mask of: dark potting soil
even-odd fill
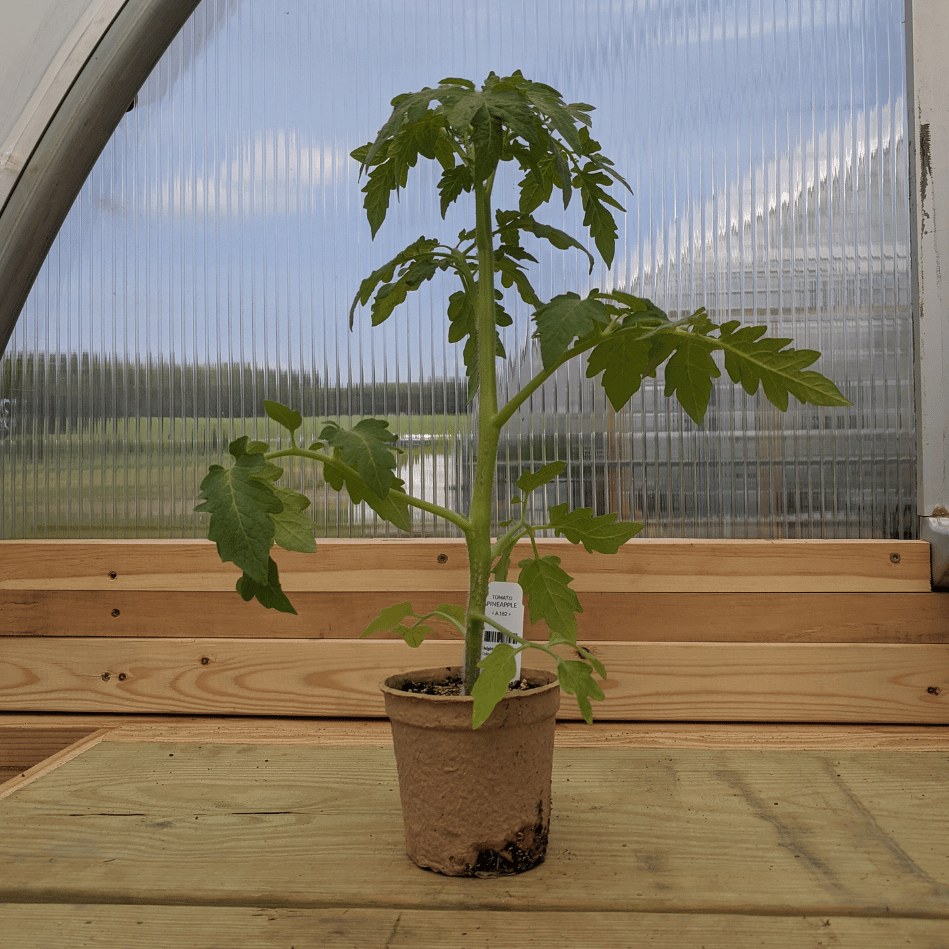
[[[434,695],[444,695],[449,696],[462,694],[462,676],[454,675],[439,681],[406,682],[402,684],[401,691],[417,694]],[[538,686],[522,678],[517,680],[509,687],[509,691],[526,691]]]

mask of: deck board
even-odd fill
[[[0,669],[0,702],[5,710],[61,712],[383,717],[384,709],[378,682],[394,672],[459,663],[459,644],[440,641],[426,642],[413,651],[395,641],[208,639],[107,639],[11,637],[4,639]],[[599,720],[650,720],[949,724],[949,644],[766,643],[644,643],[587,641],[583,644],[602,660],[610,674],[603,687],[607,699],[594,707]],[[565,697],[559,715],[567,720],[580,718],[576,705]],[[538,653],[528,664],[552,669],[550,658]]]
[[[404,855],[392,751],[382,748],[103,740],[0,801],[0,901],[66,903],[151,903],[229,906],[273,905],[299,909],[358,909],[717,914],[800,917],[896,917],[949,920],[949,755],[939,752],[806,752],[699,749],[561,748],[555,765],[554,817],[548,861],[530,873],[508,880],[452,881],[414,868]]]
[[[595,641],[775,642],[949,643],[949,623],[944,594],[929,592],[696,592],[692,584],[680,591],[623,593],[580,588],[583,611],[578,617],[579,637]],[[430,611],[447,600],[463,604],[465,592],[336,591],[296,593],[292,598],[299,615],[265,611],[230,592],[160,591],[71,591],[29,590],[0,591],[0,636],[136,637],[157,639],[195,634],[204,637],[290,639],[357,639],[381,610],[399,600],[409,600],[418,612]],[[529,639],[546,638],[545,624],[527,619],[524,632]],[[447,624],[435,624],[432,638],[454,638]]]
[[[160,949],[232,949],[415,949],[571,949],[588,945],[603,949],[760,949],[767,946],[776,949],[893,949],[899,945],[916,949],[945,949],[946,929],[944,921],[850,917],[779,917],[629,913],[512,913],[504,911],[429,911],[361,908],[305,909],[270,907],[189,907],[49,904],[42,907],[9,904],[0,906],[0,949],[50,949],[53,945],[78,949],[98,949],[103,945]]]
[[[594,556],[562,539],[539,541],[543,552],[556,552],[566,570],[577,577],[576,589],[621,592],[679,592],[684,589],[707,592],[791,591],[804,592],[928,592],[930,588],[929,544],[921,541],[860,540],[707,540],[638,538],[622,546],[615,556]],[[222,563],[208,541],[36,541],[6,541],[0,544],[0,590],[201,591],[233,592],[234,565]],[[463,541],[442,539],[368,540],[321,539],[317,556],[273,549],[286,592],[322,591],[463,591],[467,589],[467,559]]]

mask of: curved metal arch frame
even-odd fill
[[[5,350],[21,310],[61,226],[91,170],[135,96],[200,0],[128,0],[103,30],[87,57],[58,103],[42,103],[52,113],[11,189],[0,215],[0,354]]]

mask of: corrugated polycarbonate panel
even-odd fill
[[[201,537],[207,527],[193,509],[202,472],[238,433],[272,437],[261,403],[269,397],[300,408],[313,435],[320,420],[389,416],[407,448],[400,472],[414,492],[450,505],[466,502],[472,428],[460,352],[444,338],[450,282],[429,284],[380,328],[361,312],[348,330],[348,308],[362,278],[419,234],[449,238],[471,222],[462,206],[440,221],[433,170],[419,165],[375,241],[370,239],[351,150],[375,135],[394,96],[455,74],[475,79],[516,69],[556,87],[570,100],[593,103],[594,135],[630,182],[614,265],[588,273],[583,255],[540,249],[536,286],[545,299],[569,289],[617,287],[651,298],[674,314],[706,305],[714,318],[767,324],[772,332],[825,353],[818,366],[855,402],[847,411],[794,406],[786,416],[721,384],[702,431],[663,398],[661,378],[614,414],[577,364],[544,388],[512,423],[502,449],[498,516],[505,517],[510,483],[525,465],[561,458],[568,468],[537,503],[566,500],[644,521],[651,535],[772,537],[909,536],[913,529],[913,398],[904,49],[902,0],[493,0],[470,3],[308,0],[204,0],[143,88],[83,189],[43,269],[0,367],[0,537]],[[310,494],[320,534],[386,534],[390,529],[328,490],[319,472],[294,467],[295,484]],[[525,379],[539,358],[528,342],[531,314],[512,298],[502,397]],[[549,222],[582,236],[582,209],[540,211]],[[501,179],[495,206],[515,206],[510,179]],[[426,515],[415,524],[420,536],[444,531]]]

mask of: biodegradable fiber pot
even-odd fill
[[[405,827],[406,851],[417,865],[448,875],[485,877],[524,872],[544,860],[549,830],[551,780],[555,719],[560,702],[559,684],[554,673],[524,669],[521,677],[537,687],[508,693],[478,730],[472,730],[472,699],[467,696],[424,695],[401,690],[405,682],[439,682],[460,670],[444,667],[391,676],[380,684],[392,729]]]

